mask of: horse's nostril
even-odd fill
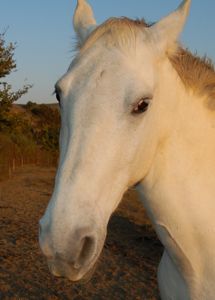
[[[85,264],[91,259],[92,259],[93,254],[95,250],[95,240],[93,237],[87,236],[88,237],[84,237],[81,241],[80,253],[78,258],[74,266],[74,268],[78,269]]]

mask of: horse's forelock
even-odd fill
[[[135,44],[137,34],[145,28],[150,27],[150,24],[146,23],[144,19],[138,20],[140,19],[134,20],[124,17],[120,18],[111,18],[99,26],[93,31],[85,42],[81,48],[79,44],[77,47],[82,52],[88,49],[98,40],[106,34],[106,41],[108,45],[114,45],[120,48],[126,48],[126,45],[130,45]]]

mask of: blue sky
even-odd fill
[[[34,85],[30,92],[18,102],[24,103],[28,100],[38,102],[54,102],[56,99],[52,95],[54,83],[66,70],[72,58],[72,54],[71,49],[74,42],[74,34],[72,26],[72,17],[77,0],[0,0],[1,7],[0,18],[0,32],[3,32],[9,26],[6,37],[7,41],[17,42],[17,48],[15,53],[15,57],[17,62],[17,71],[8,77],[8,81],[12,84],[14,89],[19,88],[25,83],[30,83]],[[197,51],[201,55],[206,54],[215,61],[215,0],[193,0],[190,16],[181,39],[183,43],[193,51]],[[97,21],[100,23],[112,16],[127,16],[133,18],[140,18],[144,17],[147,21],[155,21],[167,14],[178,6],[181,1],[178,0],[109,0],[88,0],[93,7]]]

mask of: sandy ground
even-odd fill
[[[156,236],[134,191],[129,191],[125,196],[119,208],[110,221],[106,243],[94,275],[90,282],[84,285],[74,284],[65,279],[54,278],[49,272],[45,260],[41,254],[38,244],[38,221],[45,209],[51,195],[55,170],[36,167],[27,167],[14,173],[11,179],[0,183],[0,299],[51,299],[65,299],[80,300],[84,299],[103,300],[132,300],[145,299],[150,300],[158,299],[158,293],[156,277],[156,270],[163,249]]]

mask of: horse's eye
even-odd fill
[[[151,99],[149,98],[142,98],[141,100],[134,105],[132,110],[132,114],[141,114],[145,112],[147,110]]]

